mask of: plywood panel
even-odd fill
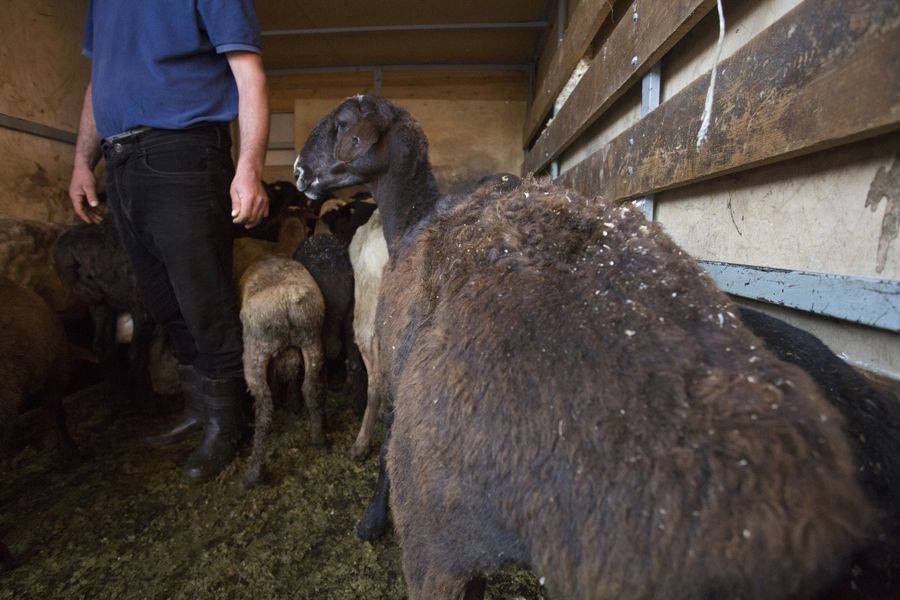
[[[490,173],[503,171],[520,174],[522,156],[519,145],[525,110],[525,102],[462,100],[443,100],[394,98],[395,102],[410,111],[419,121],[428,137],[432,164],[442,190],[452,191]],[[337,106],[339,99],[297,99],[295,111],[296,134],[295,143],[302,146],[312,126],[323,116]]]
[[[88,4],[87,0],[5,0],[0,25],[0,63],[4,75],[0,79],[0,112],[69,131],[77,130],[82,97],[89,79],[90,61],[80,54],[84,19]]]
[[[255,4],[261,27],[265,30],[298,28],[372,26],[446,23],[467,23],[542,20],[545,16],[550,2],[546,0],[493,0],[489,2],[482,0],[431,0],[425,3],[420,0],[380,0],[376,2],[360,2],[352,0],[257,0]]]
[[[891,216],[900,212],[900,134],[892,134],[881,139],[834,150],[657,195],[657,216],[668,232],[683,248],[697,258],[715,261],[900,280],[900,249],[896,240],[897,220]],[[879,247],[883,248],[883,260],[879,258]]]
[[[74,222],[74,216],[67,194],[68,182],[72,166],[73,146],[4,129],[0,129],[0,177],[0,214],[27,219],[65,224]]]

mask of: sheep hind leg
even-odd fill
[[[302,389],[304,399],[309,415],[310,441],[311,445],[319,447],[324,446],[325,442],[324,435],[324,409],[323,404],[324,396],[323,375],[322,370],[324,362],[322,349],[320,342],[305,345],[302,349],[302,354],[305,368]]]
[[[385,532],[387,528],[389,505],[390,486],[386,468],[386,456],[393,416],[390,412],[385,417],[385,438],[382,444],[379,455],[379,469],[375,492],[372,497],[363,516],[357,525],[356,532],[358,539],[372,541],[381,537]]]
[[[245,379],[254,399],[255,422],[251,456],[248,467],[241,482],[245,488],[250,488],[260,483],[264,474],[265,440],[271,424],[273,408],[272,394],[268,382],[268,365],[270,353],[260,351],[249,351],[245,347],[244,360]]]
[[[77,446],[70,436],[66,424],[66,417],[63,402],[62,386],[55,382],[50,384],[42,393],[42,405],[48,421],[54,432],[56,439],[57,451],[61,462],[66,465],[74,465],[80,460],[80,454]]]
[[[462,574],[434,572],[430,566],[425,571],[419,582],[413,583],[407,577],[407,593],[410,600],[484,600],[486,586],[486,580],[479,575],[470,576]]]
[[[381,400],[376,369],[378,365],[372,356],[368,361],[365,354],[362,358],[368,373],[367,390],[367,398],[363,421],[355,441],[350,450],[350,455],[353,460],[362,460],[368,453],[375,424],[381,408]]]

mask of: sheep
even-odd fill
[[[360,460],[367,455],[376,420],[380,413],[381,405],[380,397],[378,393],[375,339],[375,316],[380,291],[382,274],[388,255],[380,213],[376,209],[367,223],[358,229],[354,235],[349,248],[349,254],[355,283],[354,291],[353,331],[355,343],[359,350],[367,375],[367,401],[362,425],[350,452],[351,457],[355,460]]]
[[[331,198],[321,203],[317,219],[314,230],[314,235],[327,235],[332,233],[326,221],[325,216],[330,212],[338,210],[348,202],[347,200],[338,198]]]
[[[368,373],[367,404],[362,425],[351,450],[351,459],[360,460],[367,454],[376,419],[381,409],[381,398],[378,390],[375,334],[375,316],[382,274],[388,255],[380,215],[376,210],[367,224],[359,229],[351,244],[350,250],[356,281],[355,296],[354,333]],[[393,416],[389,412],[384,415],[385,435],[379,454],[379,470],[374,493],[356,529],[357,537],[362,540],[373,540],[381,537],[387,528],[389,483],[386,473],[386,448]],[[498,173],[483,177],[474,184],[469,193],[479,189],[501,191],[508,191],[521,184],[521,178],[509,173]],[[464,193],[441,199],[444,205],[462,198]]]
[[[271,363],[273,377],[292,384],[298,380],[301,361],[304,367],[302,392],[309,414],[310,442],[316,446],[324,446],[321,369],[323,362],[321,335],[325,309],[324,299],[313,278],[302,265],[286,257],[272,256],[257,261],[249,266],[240,280],[241,300],[240,316],[243,326],[244,353],[243,360],[245,380],[255,401],[255,428],[252,453],[243,481],[244,487],[252,487],[262,480],[266,437],[272,418],[272,392],[268,383],[269,368]]]
[[[366,185],[380,206],[389,253],[376,322],[381,386],[393,406],[394,422],[387,453],[392,513],[401,544],[404,575],[410,599],[483,597],[485,575],[507,564],[524,564],[541,575],[551,598],[807,597],[828,583],[835,567],[844,564],[874,524],[873,509],[860,488],[839,412],[827,404],[803,370],[777,359],[737,318],[734,307],[698,264],[636,210],[585,197],[545,181],[527,180],[511,191],[480,190],[442,211],[422,129],[406,111],[379,97],[355,96],[318,122],[298,158],[298,188],[312,198],[349,185]]]
[[[43,409],[55,432],[58,453],[62,462],[68,464],[77,460],[79,450],[66,429],[63,396],[69,377],[69,359],[65,334],[58,316],[38,294],[21,286],[8,277],[0,275],[0,368],[0,467],[8,458],[14,426],[18,414],[38,406]],[[0,542],[0,574],[12,567],[12,557],[5,545]]]
[[[350,244],[356,230],[368,221],[377,206],[372,202],[361,200],[354,200],[322,215],[321,219],[327,225],[330,232],[346,246]]]
[[[281,230],[282,222],[285,216],[293,212],[299,212],[303,214],[305,223],[308,208],[306,199],[296,188],[291,181],[278,181],[271,183],[262,182],[266,192],[268,200],[268,215],[261,220],[256,226],[248,227],[236,223],[233,227],[233,232],[235,239],[247,237],[262,240],[274,242],[278,240]]]
[[[325,301],[325,311],[322,335],[325,357],[331,366],[343,356],[347,376],[350,383],[350,393],[356,413],[361,416],[366,406],[365,389],[365,375],[360,354],[353,337],[354,303],[354,278],[347,247],[334,236],[324,235],[313,235],[298,246],[293,255],[294,260],[300,262],[313,277],[322,293]]]
[[[880,583],[896,590],[897,576],[900,572],[900,404],[889,394],[879,389],[834,353],[817,337],[768,314],[741,305],[738,312],[742,322],[758,337],[763,340],[767,348],[783,360],[797,365],[810,375],[830,403],[841,412],[845,420],[846,433],[854,452],[863,489],[882,516],[883,538],[866,548],[856,561],[864,564],[869,585],[874,573],[885,581]],[[861,587],[864,582],[854,582]]]
[[[59,225],[0,216],[0,274],[4,275],[23,286],[36,292],[55,312],[66,315],[77,313],[80,308],[72,291],[66,286],[53,268],[52,255],[53,244],[66,227]]]
[[[88,308],[94,327],[93,349],[97,354],[118,400],[126,405],[137,391],[139,399],[138,405],[146,409],[154,406],[149,396],[153,393],[148,370],[149,351],[155,325],[151,317],[138,298],[133,272],[113,220],[107,217],[99,225],[78,223],[60,234],[53,247],[53,263],[59,276],[69,287],[81,303]],[[127,358],[124,377],[118,343],[128,343]],[[130,316],[131,332],[123,335],[120,318],[125,313]]]

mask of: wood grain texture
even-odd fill
[[[551,56],[549,62],[542,61],[538,66],[534,98],[525,122],[523,146],[528,146],[551,109],[556,98],[568,80],[580,59],[585,55],[601,25],[610,13],[613,4],[604,0],[594,0],[579,3],[570,17],[563,43]]]
[[[560,181],[585,193],[601,194],[612,200],[630,199],[832,147],[900,128],[900,78],[896,77],[896,67],[900,62],[900,4],[896,0],[806,0],[720,65],[712,123],[707,141],[698,148],[697,136],[710,75],[704,75],[591,156],[563,174]]]
[[[640,80],[715,4],[715,0],[672,0],[666,3],[643,3],[633,2],[627,8],[623,17],[595,55],[590,68],[560,111],[548,125],[526,156],[524,167],[525,172],[537,172],[544,168],[574,140],[600,117],[634,84]]]

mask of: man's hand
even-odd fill
[[[236,82],[239,96],[239,118],[240,140],[236,174],[231,186],[232,216],[235,223],[244,223],[247,228],[255,226],[263,217],[268,215],[268,199],[260,180],[264,168],[269,124],[269,111],[265,84],[266,80],[261,57],[256,53],[236,51],[225,53]]]
[[[95,124],[92,103],[92,87],[90,83],[85,91],[76,144],[72,175],[70,181],[68,193],[76,213],[85,223],[98,224],[102,221],[102,214],[99,210],[99,203],[97,195],[97,182],[93,170],[100,158],[100,137]]]
[[[251,173],[238,171],[232,183],[230,190],[232,205],[232,215],[234,223],[244,223],[246,228],[250,228],[258,224],[263,217],[268,216],[268,197],[261,183],[260,179]]]
[[[96,189],[96,178],[92,170],[86,165],[80,165],[76,162],[70,182],[68,193],[75,212],[85,223],[99,224],[103,218],[99,208],[99,202]]]

